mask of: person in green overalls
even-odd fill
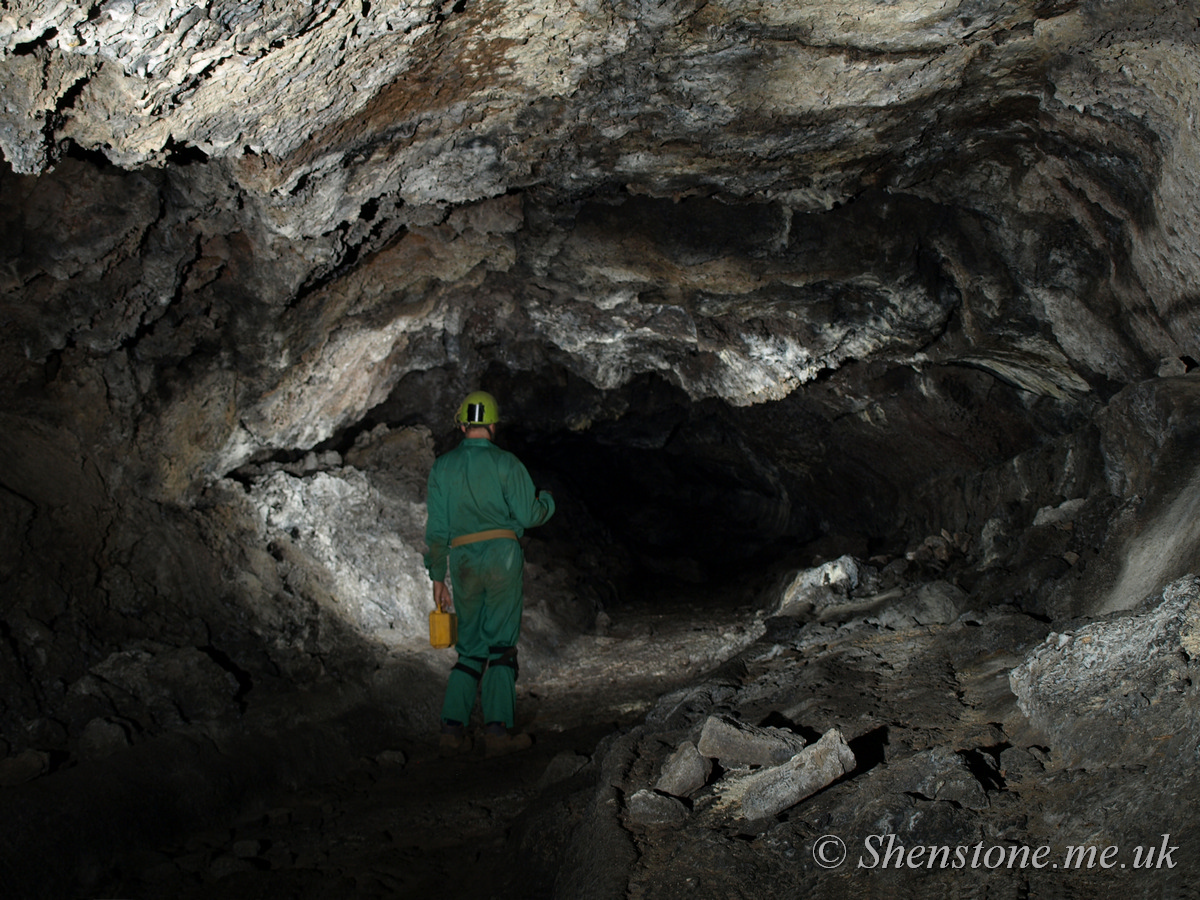
[[[482,703],[485,755],[496,756],[525,749],[533,743],[529,735],[510,733],[514,726],[517,649],[523,606],[523,550],[518,540],[527,528],[543,524],[554,514],[555,503],[550,493],[537,491],[526,468],[515,455],[493,444],[500,411],[493,395],[478,390],[466,396],[455,418],[465,437],[457,447],[437,459],[428,477],[425,566],[433,583],[433,599],[439,610],[448,611],[452,603],[458,618],[456,650],[459,658],[449,675],[441,716],[440,752],[447,756],[464,753],[472,749],[467,727],[479,689]],[[453,599],[446,578],[448,568],[454,590]]]

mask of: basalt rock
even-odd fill
[[[1012,688],[1023,711],[1044,732],[1069,764],[1090,768],[1151,762],[1157,770],[1189,766],[1198,740],[1197,700],[1192,659],[1200,648],[1198,628],[1200,579],[1193,575],[1169,585],[1151,609],[1086,625],[1073,632],[1051,633],[1011,675]]]
[[[465,391],[483,386],[502,398],[501,440],[561,502],[558,516],[527,541],[529,673],[578,632],[602,629],[631,591],[730,584],[777,612],[783,584],[797,588],[765,627],[783,655],[818,649],[872,628],[872,649],[823,654],[810,666],[838,696],[847,677],[883,693],[887,673],[920,669],[915,729],[955,705],[949,674],[887,648],[897,635],[959,637],[993,634],[1000,658],[1023,652],[1030,621],[1075,634],[1079,617],[1126,613],[1200,565],[1200,488],[1195,471],[1200,265],[1197,10],[1163,0],[781,3],[678,0],[481,0],[49,2],[14,0],[0,11],[0,495],[0,751],[48,753],[45,773],[183,728],[217,732],[242,718],[274,722],[300,692],[399,697],[394,723],[437,717],[423,674],[407,693],[403,679],[446,663],[420,655],[422,490],[430,459],[456,439],[451,415]],[[672,693],[646,720],[675,746],[745,693],[736,665]],[[984,812],[913,794],[894,821],[921,811],[936,833],[969,834]],[[820,732],[842,724],[851,745],[864,739],[804,691],[771,710]],[[841,586],[794,581],[845,558],[859,571]],[[634,852],[616,825],[592,832],[624,860]],[[838,784],[811,801],[852,817]],[[1062,734],[1064,750],[1092,759],[1084,736]],[[995,754],[973,733],[954,752]],[[591,868],[563,885],[613,880]],[[945,650],[947,665],[986,665]]]
[[[696,748],[703,756],[717,760],[725,767],[748,766],[771,766],[783,763],[801,751],[806,743],[803,737],[783,729],[774,727],[762,728],[733,720],[727,717],[711,716],[704,723]]]
[[[855,768],[857,762],[840,731],[835,728],[828,731],[818,741],[798,752],[788,761],[748,773],[730,773],[716,786],[718,793],[717,809],[753,821],[769,817],[797,804]]]
[[[712,761],[701,754],[691,741],[685,741],[663,762],[661,774],[654,786],[655,790],[677,797],[686,797],[705,785],[712,770]]]

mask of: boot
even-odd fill
[[[439,738],[439,745],[438,752],[441,757],[450,758],[467,754],[472,748],[472,741],[464,726],[443,725]]]
[[[505,727],[497,728],[493,725],[489,725],[484,735],[485,757],[498,757],[526,750],[532,745],[532,738],[526,733],[510,734]]]

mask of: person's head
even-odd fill
[[[491,394],[483,391],[475,391],[467,395],[460,406],[455,419],[466,437],[483,437],[494,439],[496,426],[499,421],[498,403]]]

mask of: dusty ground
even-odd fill
[[[679,599],[617,610],[607,634],[582,636],[562,648],[554,663],[522,677],[517,718],[537,738],[531,751],[500,759],[439,759],[431,741],[417,741],[350,767],[333,783],[278,797],[270,808],[142,855],[103,881],[87,896],[151,898],[494,898],[498,900],[621,898],[709,900],[818,897],[1195,897],[1200,841],[1189,826],[1197,792],[1186,778],[1166,781],[1152,808],[1144,806],[1152,770],[1119,764],[1069,768],[1017,708],[1007,675],[1049,631],[1049,624],[1009,606],[967,612],[955,619],[927,625],[904,619],[888,602],[843,609],[839,617],[767,618],[729,597],[698,610]],[[858,759],[854,771],[768,821],[746,822],[721,812],[719,771],[686,801],[687,817],[668,827],[634,820],[627,799],[654,784],[666,756],[714,713],[792,729],[812,741],[830,727],[841,729]],[[1157,845],[1167,833],[1176,850],[1170,869],[1073,868],[882,869],[857,867],[868,836],[890,834],[912,845],[1049,848],[1058,860],[1069,846],[1119,847],[1120,861],[1131,863],[1133,846]],[[848,864],[831,870],[814,865],[814,843],[831,834],[843,837],[851,853]]]
[[[586,768],[603,737],[636,722],[662,692],[691,681],[750,643],[762,630],[751,608],[721,599],[698,612],[681,600],[659,600],[615,611],[606,635],[582,635],[561,648],[557,660],[519,681],[518,727],[536,736],[532,750],[505,758],[440,759],[432,742],[416,742],[366,761],[336,782],[279,798],[273,808],[192,836],[185,842],[144,853],[104,879],[88,896],[152,898],[275,898],[416,897],[529,898],[549,895],[552,884],[532,871],[517,846],[523,843],[547,851],[560,836],[539,835],[538,813],[530,807],[553,784],[566,785],[554,815],[570,815],[569,806],[590,794],[595,767]]]

